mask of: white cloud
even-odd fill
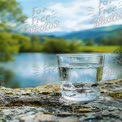
[[[60,27],[61,29],[59,30],[66,31],[76,31],[84,29],[88,29],[91,28],[91,24],[90,22],[88,23],[86,22],[91,20],[91,16],[88,16],[89,11],[88,10],[89,5],[91,6],[93,5],[95,7],[99,6],[95,3],[97,2],[95,1],[88,0],[88,1],[75,0],[75,1],[68,3],[64,4],[66,3],[53,3],[53,4],[49,6],[49,8],[55,10],[55,12],[56,12],[58,16],[61,20],[62,21]]]
[[[51,30],[47,30],[48,32],[57,31],[61,31],[65,32],[76,31],[85,29],[89,29],[95,27],[93,26],[95,25],[90,22],[96,17],[92,15],[94,14],[98,14],[99,10],[98,5],[99,7],[99,0],[86,0],[88,1],[80,0],[74,0],[76,1],[66,2],[67,3],[61,2],[54,3],[48,4],[50,5],[46,7],[49,9],[50,11],[50,9],[55,11],[56,13],[57,19],[60,20],[60,25],[58,27]],[[111,23],[107,24],[107,25],[118,24],[122,24],[120,21],[118,21]],[[32,18],[28,18],[26,22],[29,24],[32,24]],[[39,23],[40,25],[44,23],[41,23],[43,22]],[[118,0],[115,2],[120,1]],[[92,13],[91,14],[91,15],[88,14]]]

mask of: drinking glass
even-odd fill
[[[104,55],[100,54],[60,54],[58,55],[57,56],[58,68],[59,74],[59,78],[61,82],[61,95],[64,101],[74,103],[86,103],[94,100],[99,97],[100,94],[99,83],[102,79],[103,68],[104,62]]]

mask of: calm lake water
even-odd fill
[[[4,82],[5,83],[1,85],[4,85],[5,87],[18,88],[31,87],[35,87],[40,85],[44,85],[48,83],[52,84],[53,83],[59,83],[57,63],[56,59],[56,55],[52,54],[33,53],[22,53],[15,56],[15,60],[10,62],[4,63],[0,63],[0,75],[1,75],[4,77],[0,77],[0,82]],[[120,78],[122,77],[122,67],[116,60],[116,56],[113,54],[105,54],[105,63],[103,73],[103,80],[108,80]]]

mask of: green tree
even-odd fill
[[[38,35],[32,35],[31,38],[31,50],[30,51],[34,52],[38,52],[42,51],[43,46],[42,43],[41,43]]]
[[[103,39],[105,40],[100,41],[100,45],[122,45],[122,38],[116,37],[112,37],[114,38]]]
[[[29,37],[18,34],[13,34],[12,36],[13,40],[17,40],[17,41],[19,45],[19,51],[22,52],[26,52],[30,50],[31,46],[30,38]]]
[[[66,53],[71,52],[69,50],[69,46],[68,42],[64,41],[66,40],[60,39],[50,39],[46,40],[43,44],[43,51],[49,53]]]
[[[93,46],[94,44],[94,40],[91,39],[87,41],[86,44],[88,46]]]
[[[12,58],[11,56],[12,56],[18,52],[19,50],[19,48],[18,39],[12,36],[14,35],[10,33],[5,33],[5,30],[6,32],[11,31],[21,24],[25,21],[27,17],[24,15],[18,2],[16,1],[18,0],[0,0],[0,32],[4,32],[4,33],[0,33],[0,53],[2,56],[0,58],[1,61],[5,61],[6,59],[6,61]]]
[[[31,50],[29,51],[34,52],[41,52],[43,50],[43,46],[41,42],[36,41],[32,41],[34,42],[30,42],[32,43],[31,48]]]
[[[101,45],[116,45],[120,46],[121,45],[122,47],[122,31],[121,30],[114,33],[114,34],[108,37],[104,37],[99,43]]]
[[[31,42],[35,41],[39,42],[39,36],[35,35],[32,35],[31,38]]]
[[[24,22],[27,17],[24,15],[20,7],[19,3],[15,0],[0,0],[0,30],[9,30],[9,31],[14,27]]]
[[[75,43],[75,41],[69,42],[65,41],[65,39],[61,38],[52,38],[54,39],[49,39],[44,42],[43,45],[43,51],[49,53],[75,53],[80,52],[81,48],[81,44],[80,43],[76,41]]]
[[[11,56],[15,54],[19,51],[19,47],[18,42],[15,38],[13,41],[12,34],[7,33],[3,32],[4,33],[0,33],[0,61],[7,61],[13,58]]]
[[[77,41],[73,41],[69,43],[69,49],[71,53],[77,53],[81,51],[81,42]]]
[[[30,51],[31,47],[31,45],[30,38],[26,36],[18,34],[14,34],[6,32],[1,32],[0,35],[0,61],[7,61],[11,60],[13,55],[17,54],[19,52],[25,52]]]

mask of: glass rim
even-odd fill
[[[85,57],[105,57],[105,54],[79,54],[81,53],[77,54],[79,53],[75,54],[67,54],[63,53],[65,54],[56,54],[57,57],[82,57],[80,58]]]

